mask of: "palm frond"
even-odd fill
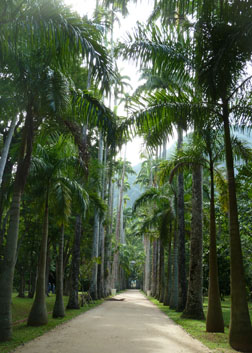
[[[155,67],[157,74],[164,71],[168,73],[176,73],[184,76],[187,67],[188,71],[191,69],[190,48],[191,48],[189,39],[180,34],[177,41],[172,40],[169,32],[165,31],[163,27],[161,31],[157,25],[149,24],[148,26],[144,26],[138,23],[133,32],[133,34],[128,34],[125,42],[120,44],[116,50],[116,53],[126,59],[132,59],[138,62],[141,66],[145,66],[151,62],[154,69]]]
[[[137,209],[152,202],[156,202],[160,194],[156,188],[151,188],[147,190],[134,202],[132,209],[134,213]]]
[[[81,55],[92,69],[93,79],[100,83],[100,88],[108,90],[110,79],[113,75],[112,64],[106,49],[102,44],[102,34],[92,22],[86,18],[82,18],[75,13],[72,13],[68,7],[64,5],[59,1],[43,0],[38,2],[34,0],[30,1],[24,0],[20,7],[20,2],[12,2],[13,7],[11,12],[8,11],[9,19],[5,20],[1,30],[0,43],[1,52],[3,60],[6,55],[13,56],[17,58],[21,56],[26,52],[35,48],[41,48],[41,53],[45,53],[51,62],[55,62],[60,63],[62,67],[68,66],[69,59],[74,59],[76,55]],[[13,13],[17,13],[14,18]]]

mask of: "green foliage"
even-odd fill
[[[144,253],[142,239],[139,237],[129,234],[126,229],[127,235],[126,240],[126,244],[120,244],[119,248],[120,258],[120,262],[125,273],[128,278],[135,280],[142,281],[143,268],[145,260],[145,255]]]

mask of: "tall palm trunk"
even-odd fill
[[[169,236],[168,247],[168,254],[167,271],[167,276],[165,286],[164,303],[164,305],[168,306],[170,303],[171,290],[172,274],[172,262],[171,245],[171,235]]]
[[[190,318],[199,320],[204,319],[203,304],[202,295],[203,297],[203,271],[202,267],[203,245],[203,241],[202,222],[203,218],[202,211],[202,167],[199,165],[194,165],[193,170],[192,203],[191,243],[190,246],[190,257],[189,280],[186,307],[182,315],[182,317]]]
[[[65,315],[64,303],[63,298],[63,275],[64,277],[63,268],[63,262],[64,242],[64,223],[62,223],[61,228],[61,235],[59,245],[58,265],[57,267],[56,288],[56,298],[53,310],[53,318],[64,317]]]
[[[45,283],[46,265],[47,248],[48,232],[48,223],[49,209],[48,204],[49,190],[49,186],[47,189],[46,196],[44,214],[43,231],[40,252],[38,267],[38,273],[35,298],[30,312],[28,318],[27,324],[30,326],[38,326],[47,324],[48,320],[48,315],[46,305]]]
[[[92,255],[93,259],[95,259],[92,270],[92,278],[91,282],[90,293],[91,297],[95,300],[97,300],[99,296],[98,289],[98,266],[97,259],[99,256],[100,231],[100,218],[99,211],[96,207],[95,210],[94,223],[93,240]],[[101,132],[99,138],[99,143],[98,160],[100,165],[102,165],[103,157],[103,138]],[[101,180],[101,172],[99,175],[99,179]],[[100,190],[98,193],[100,194]]]
[[[164,275],[165,277],[164,260],[164,247],[161,240],[160,241],[160,266],[159,281],[160,285],[159,296],[159,302],[163,303],[164,301],[165,284]]]
[[[20,211],[21,197],[26,181],[30,164],[33,142],[33,125],[32,106],[28,106],[24,129],[23,131],[22,144],[15,178],[14,187],[10,209],[10,217],[4,252],[4,258],[0,264],[0,289],[1,287],[0,296],[0,341],[5,341],[11,338],[12,334],[11,299],[12,297],[13,281],[15,262],[19,225]]]
[[[12,120],[11,125],[9,129],[7,137],[5,141],[3,149],[1,154],[0,165],[0,185],[1,187],[3,175],[7,159],[11,142],[14,132],[18,117],[16,115]]]
[[[114,184],[112,180],[112,173],[113,175],[112,167],[112,163],[110,163],[108,182],[108,224],[106,228],[106,233],[105,240],[106,238],[105,247],[105,266],[106,270],[105,281],[105,291],[106,297],[111,292],[112,284],[112,266],[111,255],[112,251],[111,236],[112,232],[113,214],[113,208],[114,188]]]
[[[236,194],[236,189],[234,172],[232,146],[231,143],[229,121],[229,110],[227,101],[223,98],[223,115],[224,125],[225,147],[226,161],[228,181],[229,203],[229,220],[230,242],[230,261],[231,267],[230,271],[231,275],[231,315],[229,336],[229,340],[231,347],[237,350],[245,352],[252,352],[252,331],[246,296],[246,288],[244,274],[242,253],[239,228]]]
[[[97,260],[99,253],[99,215],[98,210],[95,210],[94,221],[93,240],[92,253],[92,257],[94,261],[92,272],[92,277],[90,290],[90,294],[93,299],[96,300],[98,299],[98,287],[97,283],[98,275],[98,267]]]
[[[147,293],[150,289],[150,237],[147,235],[145,235],[144,238],[144,243],[145,253],[146,259],[145,257],[144,274],[144,292]]]
[[[72,254],[71,275],[71,286],[69,300],[67,305],[67,309],[79,309],[78,288],[79,290],[79,277],[80,255],[80,250],[81,228],[81,217],[79,214],[76,218],[75,231],[74,241]]]
[[[183,172],[178,173],[178,192],[177,203],[178,225],[178,267],[179,283],[178,281],[179,291],[178,304],[177,311],[182,312],[185,308],[187,296],[186,268],[185,244],[185,232],[184,209],[184,183]],[[178,140],[177,149],[180,150],[182,146],[183,138],[183,133],[182,129],[178,126]]]
[[[100,220],[100,254],[101,258],[100,271],[100,275],[99,296],[101,297],[105,297],[105,245],[105,233],[104,220],[104,216],[102,216]],[[108,150],[107,143],[105,143],[103,165],[104,166],[102,176],[102,184],[101,197],[103,201],[105,201],[105,197],[107,182],[107,175],[106,170],[107,170],[106,166],[107,162],[107,154]]]
[[[214,186],[214,171],[212,157],[210,152],[210,172],[211,186],[210,209],[210,236],[209,259],[209,278],[208,301],[208,309],[206,323],[206,332],[224,332],[224,323],[221,306],[221,301],[220,296],[218,274],[217,256],[216,247],[216,234],[215,211]]]
[[[156,293],[155,298],[158,299],[159,299],[160,293],[160,238],[158,238],[157,241],[157,249],[156,258],[157,256],[156,265],[157,269],[156,272],[157,270],[156,278],[157,276],[156,283]]]
[[[169,304],[171,309],[175,309],[176,311],[178,304],[178,239],[177,230],[175,227],[174,232],[173,250],[172,261],[172,276],[171,287],[170,302]]]
[[[117,290],[120,286],[119,279],[119,247],[121,239],[120,231],[121,229],[121,218],[123,199],[124,182],[125,172],[125,159],[124,161],[123,168],[120,185],[119,192],[119,198],[117,216],[116,220],[115,243],[116,247],[115,249],[113,261],[112,282],[112,288],[117,288]]]
[[[152,244],[153,249],[152,254],[152,268],[151,285],[151,294],[154,298],[156,295],[157,277],[157,240],[155,239]]]

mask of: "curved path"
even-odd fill
[[[180,327],[171,320],[137,290],[129,290],[113,298],[118,299],[125,299],[121,301],[108,301],[97,307],[60,326],[36,339],[15,350],[15,353],[206,353],[211,351],[198,341],[192,338]]]

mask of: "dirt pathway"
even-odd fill
[[[46,334],[34,340],[15,350],[15,353],[206,353],[211,351],[198,341],[193,339],[167,317],[156,307],[150,302],[137,290],[129,290],[115,297],[115,299],[125,299],[122,301],[107,301],[103,304],[58,327]]]

